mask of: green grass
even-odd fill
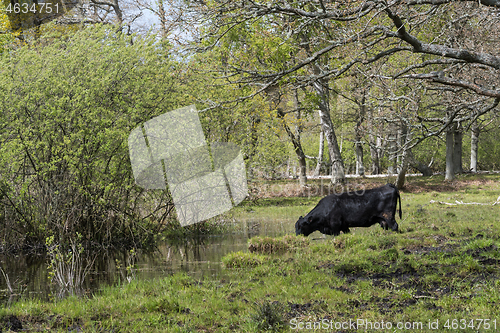
[[[277,238],[254,238],[248,243],[256,248],[255,253],[230,253],[224,259],[224,278],[198,280],[181,273],[153,281],[136,281],[119,287],[107,288],[93,298],[69,298],[49,303],[32,300],[20,301],[0,310],[0,326],[6,323],[8,316],[13,315],[20,319],[26,331],[66,332],[81,329],[86,332],[247,332],[278,331],[293,332],[302,322],[304,332],[313,331],[314,324],[333,325],[359,319],[380,324],[390,322],[395,332],[398,323],[422,332],[453,332],[452,319],[467,319],[467,324],[460,332],[492,332],[500,329],[500,206],[459,205],[450,206],[429,202],[432,200],[452,203],[456,201],[494,203],[500,193],[500,177],[484,176],[464,177],[451,184],[434,179],[410,181],[408,189],[402,192],[403,220],[398,220],[401,233],[386,232],[377,225],[320,241],[293,236]],[[253,206],[248,204],[240,209],[239,215],[275,213],[284,207],[305,211],[313,207],[317,199],[304,197],[283,201],[282,205],[275,205],[280,199],[257,199]],[[337,329],[329,326],[324,332],[381,332],[375,329]],[[496,320],[497,329],[478,328],[481,319]],[[429,323],[438,323],[438,329],[428,329]],[[451,327],[445,330],[446,320]],[[470,327],[471,319],[476,327]]]

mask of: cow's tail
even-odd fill
[[[397,196],[397,198],[399,201],[399,213],[400,219],[402,219],[402,215],[401,200],[400,194],[398,188],[393,184],[390,183],[386,185],[388,185],[394,188],[396,192]],[[396,203],[396,209],[397,207],[397,201]]]
[[[401,204],[401,200],[400,196],[399,191],[397,193],[399,201],[399,214],[401,220],[402,218],[402,211]]]

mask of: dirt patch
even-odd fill
[[[435,184],[430,184],[419,181],[415,182],[411,182],[407,183],[402,191],[406,193],[410,193],[433,192],[431,191],[440,192],[450,192],[462,190],[466,188],[486,186],[493,186],[499,184],[496,181],[488,179],[460,179],[449,182],[442,182]]]
[[[17,317],[13,315],[9,315],[3,319],[3,326],[8,330],[14,331],[15,332],[19,332],[23,330],[23,326],[21,322]],[[0,330],[1,332],[1,328]]]
[[[285,313],[287,318],[291,318],[314,314],[318,314],[322,312],[326,309],[327,305],[323,300],[316,300],[309,302],[301,304],[302,303],[296,303],[288,302],[289,311]]]
[[[441,246],[416,246],[404,248],[402,250],[403,253],[407,255],[412,254],[419,254],[440,253],[453,253],[459,246],[456,244],[445,244]]]
[[[500,260],[499,259],[489,258],[484,258],[486,259],[482,259],[478,260],[479,263],[483,265],[498,265],[500,264]]]
[[[353,293],[353,290],[352,289],[348,287],[343,285],[344,286],[336,287],[330,287],[331,289],[339,291],[346,293]]]

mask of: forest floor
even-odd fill
[[[98,296],[82,298],[73,297],[51,302],[25,300],[0,309],[0,327],[5,331],[22,327],[23,332],[53,331],[62,332],[260,332],[264,331],[309,332],[494,332],[500,329],[500,202],[500,175],[464,175],[449,183],[445,183],[442,176],[427,178],[410,178],[402,194],[403,219],[398,221],[400,232],[383,231],[377,224],[369,228],[352,229],[352,233],[314,241],[314,234],[307,238],[288,235],[278,238],[262,237],[249,240],[251,251],[232,253],[223,258],[224,278],[198,280],[181,273],[153,281],[136,281],[103,290]],[[261,192],[236,210],[235,215],[256,214],[263,216],[275,214],[278,208],[290,208],[302,215],[312,209],[320,197],[314,196],[289,197],[278,195],[265,195]],[[373,187],[388,180],[360,179],[358,183]],[[276,185],[261,183],[262,188]],[[278,186],[286,186],[287,182],[277,182]]]

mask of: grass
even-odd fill
[[[249,240],[249,251],[268,254],[277,253],[291,252],[309,246],[310,242],[310,238],[300,237],[296,237],[292,235],[284,235],[286,236],[274,238],[270,237],[254,237]]]
[[[70,331],[101,332],[254,332],[270,331],[381,332],[380,325],[391,323],[393,331],[450,332],[458,329],[462,332],[487,332],[500,330],[500,205],[461,205],[451,206],[433,203],[429,200],[452,203],[456,201],[494,203],[500,193],[500,178],[496,176],[463,176],[453,183],[444,184],[440,179],[410,181],[408,189],[402,192],[403,220],[399,222],[401,233],[388,232],[374,226],[318,241],[290,235],[279,238],[264,237],[251,239],[249,243],[254,252],[229,253],[223,260],[225,269],[224,278],[198,280],[181,273],[153,281],[135,281],[119,287],[107,288],[93,298],[72,297],[51,303],[29,300],[18,302],[0,310],[0,324],[4,329],[13,315],[22,322],[24,331],[66,332]],[[284,207],[291,207],[294,212],[308,211],[318,199],[303,197],[286,200],[280,207],[278,198],[262,198],[241,208],[237,214],[274,213]],[[486,329],[484,318],[489,320],[490,329]],[[342,324],[360,324],[355,328]]]

